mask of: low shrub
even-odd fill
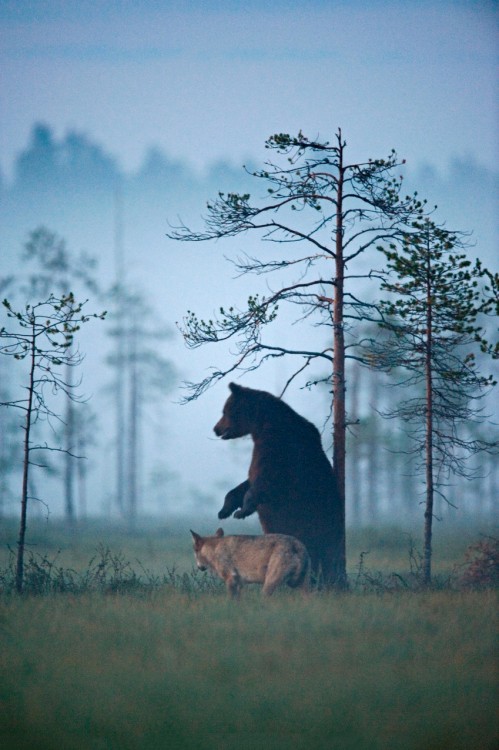
[[[499,586],[499,539],[491,537],[487,537],[474,544],[469,547],[465,555],[465,561],[462,567],[464,570],[460,576],[461,586],[472,588],[491,588]]]
[[[202,573],[193,567],[190,572],[179,573],[175,567],[167,568],[163,575],[155,575],[139,563],[140,573],[135,570],[122,552],[112,552],[107,546],[99,545],[94,556],[90,560],[86,568],[81,572],[59,565],[60,550],[53,556],[29,551],[24,564],[23,593],[29,595],[44,595],[56,593],[84,594],[92,592],[98,592],[106,594],[122,594],[127,593],[146,594],[168,586],[182,593],[193,594],[221,589],[221,583],[210,574]],[[6,568],[0,571],[0,593],[10,595],[16,591],[16,555],[11,549]]]

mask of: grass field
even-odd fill
[[[449,534],[437,544],[435,566],[441,579],[435,591],[415,591],[404,587],[410,579],[407,535],[395,529],[360,532],[350,535],[351,580],[360,582],[348,594],[316,593],[306,599],[284,591],[262,602],[258,589],[246,589],[239,603],[228,602],[222,587],[210,583],[205,574],[193,575],[189,535],[181,529],[147,529],[131,534],[92,525],[70,535],[62,527],[32,527],[30,537],[46,575],[55,579],[61,568],[84,572],[92,556],[97,570],[104,544],[115,551],[109,557],[108,582],[122,581],[125,586],[86,586],[69,576],[65,593],[0,597],[0,746],[6,750],[84,749],[135,750],[196,748],[200,750],[320,749],[357,750],[493,750],[499,739],[497,707],[497,593],[491,590],[468,591],[449,584],[449,577],[470,541],[470,532]],[[371,549],[364,562],[370,571],[358,578],[359,553]],[[390,584],[393,571],[404,581],[395,587]],[[3,548],[11,531],[3,526]]]

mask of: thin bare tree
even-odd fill
[[[52,294],[43,301],[33,305],[27,304],[23,310],[15,310],[7,300],[2,301],[8,317],[15,325],[15,330],[8,330],[4,326],[0,331],[0,354],[9,356],[27,365],[20,376],[26,379],[22,387],[25,392],[5,402],[0,402],[0,406],[19,409],[24,413],[23,463],[20,524],[17,548],[16,585],[17,592],[23,592],[24,555],[31,465],[41,465],[34,457],[44,450],[67,453],[69,451],[32,442],[32,428],[39,419],[55,420],[60,418],[54,410],[53,397],[61,392],[69,399],[78,401],[77,384],[66,379],[67,369],[76,367],[81,363],[82,355],[73,346],[74,337],[81,326],[92,318],[103,318],[105,314],[86,314],[82,311],[85,303],[78,303],[71,293],[58,298]]]
[[[83,252],[76,254],[70,251],[66,241],[56,233],[43,226],[39,226],[29,234],[28,240],[24,245],[21,258],[27,269],[27,280],[19,286],[24,299],[46,299],[50,293],[59,296],[71,293],[79,295],[78,289],[96,295],[98,290],[95,274],[97,263],[96,259]],[[75,413],[75,404],[71,398],[66,398],[65,415],[63,421],[65,447],[63,475],[63,482],[66,518],[70,523],[74,522],[76,513],[75,496],[76,463],[72,455],[78,439],[77,430],[80,421]],[[71,385],[72,367],[68,365],[65,378],[69,386]]]

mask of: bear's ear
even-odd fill
[[[215,536],[218,537],[222,537],[224,536],[224,532],[222,528],[218,528],[215,533]]]
[[[241,393],[244,389],[244,387],[237,384],[233,382],[231,382],[230,384],[229,382],[229,387],[230,391],[234,394]]]

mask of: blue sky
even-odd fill
[[[157,144],[173,157],[186,159],[199,168],[223,157],[239,164],[249,157],[261,158],[265,139],[273,132],[302,130],[310,136],[328,138],[341,126],[355,157],[382,156],[393,147],[411,163],[430,162],[443,169],[454,156],[473,156],[478,162],[497,168],[497,3],[488,2],[313,2],[180,2],[32,2],[1,0],[0,5],[0,164],[4,174],[10,175],[15,154],[26,145],[33,121],[46,121],[61,137],[69,128],[89,133],[129,169],[137,168],[149,144]]]

